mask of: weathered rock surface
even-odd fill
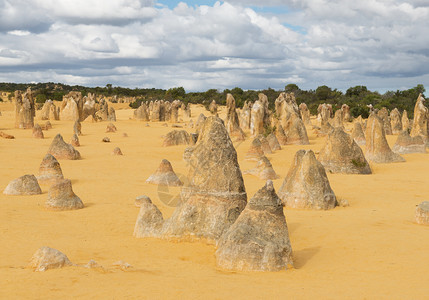
[[[35,110],[35,105],[34,100],[31,89],[32,88],[28,88],[26,92],[23,94],[19,91],[15,91],[15,128],[28,129],[33,128],[34,124]]]
[[[115,147],[113,150],[112,154],[115,155],[121,155],[119,156],[123,155],[123,154],[120,148],[119,147]]]
[[[240,126],[238,116],[236,110],[236,106],[234,97],[230,94],[228,92],[226,101],[227,109],[227,115],[226,119],[225,126],[232,140],[237,141],[241,141],[245,139],[245,136]]]
[[[69,210],[80,209],[84,207],[84,205],[80,198],[73,192],[72,187],[71,181],[68,179],[59,180],[50,187],[48,193],[48,198],[45,204],[47,208],[51,209],[60,210]]]
[[[143,101],[140,106],[134,112],[134,118],[137,120],[145,121],[149,121],[150,119],[149,110],[147,106]]]
[[[401,115],[398,109],[396,108],[390,112],[390,117],[392,132],[393,134],[397,134],[401,133],[402,129],[402,126]]]
[[[265,155],[270,154],[272,154],[272,150],[269,143],[267,139],[264,135],[261,134],[257,136],[257,137],[261,143],[261,148],[263,151]]]
[[[109,123],[106,128],[106,133],[111,132],[113,133],[117,131],[117,130],[116,126],[112,123]]]
[[[351,136],[358,145],[361,146],[366,144],[366,140],[365,135],[360,122],[356,121],[354,123],[354,127],[352,131]]]
[[[264,106],[258,99],[253,105],[251,109],[250,120],[250,132],[252,137],[258,136],[264,132],[264,116],[265,112],[264,110]]]
[[[411,137],[407,130],[403,130],[399,135],[392,149],[393,152],[401,154],[418,153],[425,153],[426,151],[426,143],[424,142],[422,137],[420,136]]]
[[[73,135],[71,139],[71,145],[74,147],[80,147],[80,142],[77,134],[76,133],[74,134]]]
[[[273,180],[278,178],[278,176],[274,170],[271,163],[265,155],[259,159],[255,168],[248,170],[243,172],[243,174],[248,174],[253,175],[263,180]]]
[[[334,208],[337,204],[336,197],[331,187],[323,165],[317,160],[313,151],[311,150],[299,150],[296,154],[293,162],[278,193],[281,200],[282,200],[286,207],[301,209],[321,209],[325,210]]]
[[[41,194],[42,192],[37,179],[34,175],[25,175],[11,181],[7,186],[3,192],[4,194],[9,195],[32,195]]]
[[[402,114],[401,123],[402,121],[402,130],[407,130],[407,132],[410,128],[410,122],[408,118],[408,114],[406,110],[404,110]]]
[[[72,263],[65,254],[55,249],[47,247],[40,247],[34,254],[29,265],[32,268],[36,271],[45,271],[49,269],[55,269],[73,265]]]
[[[371,174],[371,169],[361,149],[351,137],[340,128],[334,128],[328,135],[325,144],[319,153],[318,159],[325,168],[327,172],[335,173],[358,174]]]
[[[297,104],[293,93],[289,93],[289,94],[282,92],[276,100],[275,102],[276,110],[279,116],[280,124],[284,131],[286,138],[286,144],[295,144],[304,145],[309,144],[307,133],[305,126],[300,116],[299,109]],[[279,138],[280,144],[281,142]]]
[[[54,156],[48,153],[49,154],[46,154],[41,163],[39,167],[39,174],[37,177],[38,182],[41,184],[52,184],[64,178],[63,175],[60,164]]]
[[[272,151],[282,150],[279,142],[275,134],[271,133],[266,138],[269,144]]]
[[[212,100],[211,104],[210,102],[209,110],[212,115],[216,115],[218,110],[218,106],[215,100]]]
[[[262,150],[262,146],[261,142],[257,136],[256,138],[254,138],[251,144],[249,149],[246,154],[245,159],[246,160],[252,160],[259,161],[264,155],[264,151]]]
[[[161,162],[161,163],[155,173],[150,176],[146,181],[148,183],[160,185],[173,186],[182,186],[183,184],[177,176],[174,171],[171,164],[168,160],[164,159]]]
[[[311,125],[310,114],[310,112],[306,104],[305,103],[301,103],[299,106],[299,110],[300,112],[301,118],[303,121],[305,125]]]
[[[149,237],[156,237],[160,236],[164,221],[162,214],[156,206],[152,202],[150,198],[146,196],[141,196],[136,199],[136,203],[140,208],[140,209],[135,226],[133,235],[138,238]]]
[[[181,190],[181,200],[170,218],[163,223],[160,236],[164,238],[204,238],[210,241],[216,241],[235,221],[246,205],[247,200],[243,179],[237,159],[237,154],[222,120],[213,116],[206,120],[199,136],[197,144],[193,147],[188,159],[190,169],[188,177],[190,182]]]
[[[163,144],[164,147],[180,145],[190,145],[191,143],[191,139],[189,133],[184,130],[173,130],[166,135],[164,139]]]
[[[384,128],[384,122],[373,112],[369,117],[365,134],[366,138],[366,148],[365,157],[370,161],[377,163],[403,162],[406,160],[398,154],[393,152],[390,148],[386,139]]]
[[[423,201],[423,202],[419,204],[416,208],[415,217],[416,221],[418,224],[429,225],[429,201]]]
[[[236,221],[222,236],[218,244],[218,248],[216,252],[216,261],[218,266],[227,269],[243,271],[278,271],[287,269],[293,265],[291,244],[290,243],[287,225],[280,199],[276,194],[273,185],[271,181],[267,181],[266,185],[254,195]]]
[[[32,136],[35,138],[39,139],[43,139],[44,137],[44,136],[41,126],[39,124],[35,124],[32,131]]]
[[[351,122],[352,120],[352,118],[350,112],[350,108],[347,104],[343,104],[341,108],[341,109],[343,113],[343,122]]]
[[[48,150],[48,153],[52,154],[56,159],[63,159],[76,160],[81,158],[80,154],[77,150],[76,151],[72,145],[66,143],[61,135],[62,134],[57,134],[54,138]]]
[[[426,143],[428,142],[428,109],[425,105],[425,100],[422,95],[423,94],[420,94],[415,105],[414,112],[414,117],[410,134],[412,136],[421,136]]]

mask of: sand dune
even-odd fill
[[[240,298],[312,298],[352,298],[423,299],[428,297],[428,274],[429,226],[417,225],[414,220],[415,206],[429,197],[429,154],[405,154],[406,163],[382,164],[371,164],[373,175],[328,174],[331,186],[338,199],[347,199],[350,207],[340,207],[327,211],[308,211],[285,209],[296,269],[278,272],[228,272],[215,267],[215,247],[202,242],[178,243],[149,238],[139,239],[132,237],[138,209],[134,204],[135,197],[143,194],[149,196],[166,218],[171,215],[181,187],[159,187],[145,182],[164,158],[169,160],[179,178],[184,180],[188,168],[182,157],[185,146],[162,147],[162,136],[173,129],[159,123],[149,123],[132,120],[133,111],[123,104],[113,104],[117,117],[117,133],[105,133],[108,122],[82,123],[81,147],[77,148],[82,155],[82,160],[59,160],[65,178],[71,179],[74,191],[83,201],[85,208],[73,211],[49,211],[44,208],[48,187],[41,185],[43,194],[32,196],[12,196],[0,195],[0,298],[99,298],[114,299],[205,298],[209,299]],[[33,139],[31,130],[14,129],[14,107],[9,103],[0,103],[0,130],[15,136],[12,140],[0,139],[0,190],[4,189],[11,180],[26,174],[37,174],[39,166],[54,136],[60,132],[68,143],[73,135],[73,121],[51,121],[53,128],[44,132],[45,139]],[[89,269],[77,266],[43,272],[34,272],[26,267],[35,251],[44,245],[63,251],[74,264],[83,265],[93,258],[105,269]],[[308,130],[310,145],[289,145],[267,156],[280,178],[273,181],[275,188],[279,189],[297,150],[308,149],[318,152],[322,147],[324,140]],[[244,159],[252,139],[236,144],[241,171],[253,168],[255,163]],[[252,175],[243,175],[249,199],[265,182]],[[200,113],[210,114],[201,106],[192,106],[194,125]],[[123,270],[113,264],[121,259],[134,267]],[[124,156],[110,155],[115,147],[120,147]],[[388,142],[392,146],[398,136],[387,136]],[[105,135],[111,139],[110,143],[100,142]],[[220,116],[225,117],[225,107],[221,107]]]

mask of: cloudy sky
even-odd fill
[[[115,86],[168,88],[182,86],[188,91],[204,91],[210,88],[223,89],[238,86],[244,89],[282,88],[292,82],[304,89],[316,89],[320,84],[344,90],[351,86],[365,85],[372,90],[384,91],[411,88],[420,83],[429,88],[429,0],[267,0],[263,1],[251,0],[209,1],[135,0],[0,0],[0,82],[58,82],[91,86],[105,86],[108,82]]]

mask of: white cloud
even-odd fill
[[[325,84],[341,89],[360,84],[377,89],[397,89],[397,84],[414,86],[418,83],[429,85],[429,37],[426,31],[429,25],[429,6],[426,1],[374,0],[320,0],[254,1],[234,0],[216,3],[212,6],[191,6],[182,1],[173,10],[149,0],[75,0],[0,0],[0,81],[61,81],[72,84],[104,85],[108,82],[124,86],[169,87],[182,85],[188,90],[205,90],[211,88],[230,88],[236,86],[253,89],[270,87],[279,88],[292,82],[304,88],[313,88]],[[272,7],[267,11],[249,8],[249,4],[255,7]],[[288,6],[280,13],[275,13],[276,7]]]

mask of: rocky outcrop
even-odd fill
[[[259,101],[257,99],[253,105],[251,110],[250,119],[250,132],[252,137],[258,136],[258,135],[263,133],[264,129],[264,108],[263,104]]]
[[[218,107],[218,106],[215,100],[212,100],[212,101],[209,106],[209,110],[212,115],[217,115]]]
[[[371,174],[371,169],[361,149],[351,137],[340,128],[334,128],[328,135],[325,144],[319,153],[318,159],[325,168],[327,172],[335,173],[358,174]]]
[[[62,102],[59,115],[61,120],[76,121],[80,120],[80,117],[82,113],[83,109],[83,103],[82,94],[79,92],[69,92],[68,94],[64,96]]]
[[[49,154],[46,154],[41,163],[39,167],[39,174],[37,177],[38,182],[41,184],[52,184],[64,178],[63,175],[62,170],[59,163],[56,158],[52,155],[48,153]]]
[[[305,103],[301,103],[299,106],[299,110],[300,112],[301,118],[303,121],[305,125],[311,125],[310,114],[310,112],[306,104]]]
[[[370,161],[377,163],[405,162],[405,160],[399,155],[391,150],[386,139],[384,128],[384,122],[373,112],[369,117],[367,126],[365,134],[366,138],[366,148],[365,157]]]
[[[265,155],[264,155],[259,158],[259,159],[255,168],[248,170],[243,172],[243,174],[248,174],[253,175],[263,180],[273,180],[278,178],[278,176],[274,170],[271,163]]]
[[[263,151],[261,142],[258,137],[254,138],[251,144],[249,149],[246,154],[245,159],[246,160],[252,160],[259,161],[264,155],[264,151]]]
[[[78,135],[78,136],[82,135],[82,126],[79,120],[76,120],[74,124],[73,129],[74,134]]]
[[[266,138],[272,151],[282,150],[279,142],[275,134],[272,133],[268,135],[267,138]]]
[[[391,124],[391,119],[390,119],[388,111],[386,107],[384,107],[380,110],[379,110],[377,114],[382,121],[385,134],[386,135],[391,135],[393,134]]]
[[[31,129],[34,125],[35,109],[35,105],[32,93],[31,88],[28,88],[26,92],[23,94],[19,91],[15,91],[15,128],[27,129]]]
[[[408,118],[408,114],[406,110],[404,110],[402,114],[401,123],[402,121],[402,130],[407,130],[407,132],[410,128],[410,122]]]
[[[146,196],[138,197],[138,205],[140,209],[135,226],[133,235],[138,238],[149,237],[156,237],[160,236],[164,222],[162,214],[156,206],[152,202],[150,198]],[[137,198],[136,201],[137,204]]]
[[[141,102],[141,105],[135,110],[133,116],[134,114],[134,119],[144,121],[149,121],[149,111],[147,105],[143,102]]]
[[[423,202],[419,204],[416,208],[415,217],[416,222],[419,224],[425,225],[429,225],[429,201],[423,201]]]
[[[425,105],[425,100],[422,95],[423,94],[420,94],[415,105],[414,112],[414,117],[410,134],[412,136],[421,136],[426,143],[428,142],[428,109]]]
[[[267,181],[266,185],[254,195],[236,221],[224,234],[219,241],[216,253],[216,262],[218,266],[226,269],[244,271],[278,271],[287,269],[293,266],[292,252],[287,225],[280,200],[276,194],[273,185],[271,181]]]
[[[350,108],[347,104],[343,104],[341,108],[343,115],[343,122],[351,122],[352,120],[352,118],[350,112]]]
[[[189,134],[189,133],[184,130],[174,130],[166,134],[164,139],[163,144],[164,147],[180,145],[190,145],[191,143],[191,138]]]
[[[301,209],[308,209],[325,210],[334,208],[337,204],[336,197],[331,187],[323,165],[317,160],[313,151],[311,150],[299,150],[296,154],[293,162],[278,193],[281,200],[282,200],[286,207]]]
[[[351,136],[356,143],[360,146],[364,145],[366,144],[366,140],[365,135],[362,128],[361,123],[357,121],[354,122],[354,127],[352,131]]]
[[[263,151],[265,155],[272,154],[272,150],[269,143],[267,139],[264,135],[261,134],[257,136],[257,137],[261,143],[261,148]]]
[[[394,134],[399,134],[402,130],[402,126],[401,115],[398,109],[396,108],[390,112],[390,117],[392,132]]]
[[[32,257],[29,267],[32,268],[36,271],[45,271],[49,269],[55,269],[73,265],[72,263],[65,254],[55,249],[47,247],[41,247],[36,251]]]
[[[225,126],[229,135],[232,140],[236,141],[240,141],[244,140],[245,136],[240,126],[238,116],[236,110],[236,106],[234,97],[230,94],[228,92],[226,100],[227,110],[227,115],[225,123]]]
[[[204,238],[210,241],[216,241],[235,221],[246,205],[246,194],[243,180],[237,159],[237,155],[231,140],[222,120],[217,117],[209,117],[205,122],[201,131],[197,144],[192,148],[187,159],[190,165],[189,182],[181,191],[181,200],[170,219],[164,221],[159,236],[166,238]]]
[[[68,179],[63,179],[55,182],[49,189],[48,194],[48,198],[45,204],[47,208],[51,209],[60,210],[71,210],[80,209],[84,207],[84,205],[80,198],[73,192],[72,187],[71,181]]]
[[[44,137],[44,136],[41,126],[39,124],[35,124],[32,131],[32,136],[35,138],[39,139],[43,139]]]
[[[71,139],[71,140],[70,144],[74,147],[80,147],[80,142],[77,134],[75,133],[74,133]]]
[[[112,132],[113,133],[117,131],[117,130],[116,126],[112,123],[109,123],[106,128],[106,133]]]
[[[155,173],[150,176],[146,181],[148,183],[160,185],[173,186],[182,186],[183,184],[177,176],[173,170],[171,163],[167,160],[163,159],[161,163]]]
[[[112,155],[119,155],[119,156],[123,155],[123,154],[120,148],[119,147],[115,147],[112,152]]]
[[[304,124],[300,117],[299,109],[297,104],[293,93],[285,94],[287,93],[282,92],[276,100],[275,103],[277,113],[279,117],[280,123],[284,131],[286,138],[286,144],[295,144],[304,145],[309,144],[309,142],[306,129]]]
[[[420,136],[411,137],[407,130],[403,130],[399,135],[393,147],[392,146],[392,151],[399,154],[422,153],[426,153],[426,143],[424,142],[422,137]]]
[[[42,192],[37,179],[34,175],[25,175],[11,181],[7,186],[3,192],[4,194],[9,195],[34,195],[41,194]]]
[[[116,122],[116,113],[114,108],[112,107],[111,106],[108,110],[108,115],[107,120],[112,122]]]
[[[63,159],[76,160],[81,158],[80,154],[77,150],[76,151],[72,145],[66,143],[61,135],[62,134],[57,134],[54,138],[48,150],[48,153],[52,154],[54,156],[58,159]]]

